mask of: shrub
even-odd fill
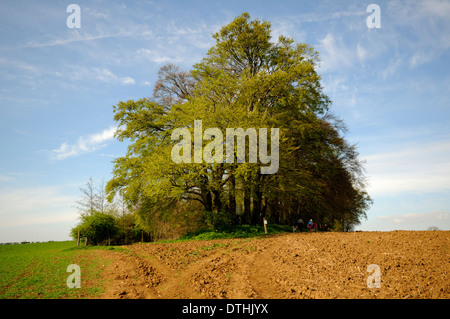
[[[114,217],[108,214],[96,211],[91,214],[83,217],[81,223],[73,229],[71,233],[72,237],[76,239],[78,234],[78,229],[82,237],[87,237],[89,244],[100,245],[104,243],[105,241],[115,237],[118,233],[119,229],[116,222]]]

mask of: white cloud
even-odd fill
[[[414,146],[397,150],[397,151],[371,155],[362,157],[366,162],[367,175],[369,178],[369,183],[368,190],[369,194],[390,194],[395,195],[406,192],[425,193],[440,191],[448,191],[450,188],[450,141],[441,141],[441,142],[417,144]]]
[[[401,214],[379,216],[375,218],[385,223],[390,224],[392,228],[397,229],[426,230],[428,227],[435,226],[442,230],[446,230],[450,229],[450,212],[446,211],[428,211],[430,212],[418,213],[413,212]]]
[[[14,68],[32,73],[36,73],[39,72],[38,68],[27,63],[22,61],[18,61],[13,59],[8,59],[1,57],[0,58],[0,64],[4,65],[5,66],[9,66]]]
[[[39,187],[35,188],[25,188],[3,191],[0,195],[0,201],[2,205],[0,212],[0,229],[5,228],[29,225],[49,224],[63,222],[76,221],[77,215],[76,210],[72,208],[76,200],[74,197],[61,194],[57,187]]]
[[[385,80],[390,77],[396,74],[398,69],[402,67],[404,63],[404,58],[396,58],[388,64],[388,65],[385,69],[381,70],[381,74],[383,78],[383,80]]]
[[[324,72],[340,68],[344,68],[349,67],[353,64],[355,53],[346,46],[341,38],[336,39],[331,33],[328,33],[326,37],[319,41],[318,50],[320,53],[321,64],[320,65],[320,71]]]
[[[135,80],[133,78],[129,77],[124,77],[126,78],[123,78],[121,82],[123,83],[121,84],[135,84]]]
[[[15,179],[14,177],[6,175],[1,175],[0,173],[0,182],[6,182],[4,183],[14,181]]]
[[[75,81],[85,81],[89,79],[93,79],[108,83],[116,82],[119,78],[110,70],[106,68],[101,68],[97,67],[93,68],[83,67],[79,67],[72,72],[70,74],[71,79]]]
[[[409,65],[412,69],[420,65],[425,64],[432,61],[434,58],[435,57],[433,53],[429,53],[417,52],[413,54],[409,61]]]
[[[1,48],[0,51],[7,51],[21,49],[37,48],[46,47],[62,46],[68,44],[76,42],[86,42],[99,40],[111,38],[126,37],[144,37],[153,36],[153,31],[146,29],[138,29],[139,26],[130,25],[128,29],[122,28],[121,29],[111,33],[105,32],[101,32],[95,35],[86,33],[82,35],[80,33],[77,29],[73,29],[70,37],[54,39],[50,41],[45,41],[39,42],[35,41],[31,41],[23,45],[7,48]]]
[[[397,45],[401,46],[407,49],[409,56],[407,60],[410,68],[415,68],[421,65],[429,63],[448,51],[450,47],[450,23],[447,22],[450,15],[450,3],[447,1],[429,0],[416,2],[410,1],[390,1],[387,6],[386,11],[395,15],[395,20],[392,21],[392,27],[399,30],[404,36],[396,38],[401,40]]]
[[[112,139],[113,139],[116,129],[116,127],[111,127],[104,130],[100,133],[95,134],[85,137],[83,136],[78,139],[77,143],[71,145],[66,142],[62,143],[59,149],[53,150],[53,155],[55,159],[60,160],[79,155],[83,153],[91,152],[106,146],[104,143]]]
[[[183,58],[177,57],[172,57],[168,56],[166,52],[158,50],[141,48],[136,52],[138,57],[141,58],[148,60],[152,62],[157,63],[159,64],[172,62],[173,63],[181,62]]]
[[[272,41],[277,42],[280,35],[291,37],[297,42],[306,42],[306,31],[302,30],[301,25],[302,20],[297,17],[288,17],[284,16],[281,18],[274,17],[272,25]]]
[[[95,67],[93,68],[81,67],[78,68],[70,74],[71,78],[76,81],[85,81],[90,79],[100,81],[102,82],[115,84],[119,83],[125,85],[135,84],[135,79],[129,76],[119,78],[114,72],[107,68]]]
[[[111,71],[109,69],[103,68],[94,68],[94,71],[97,78],[98,79],[105,82],[109,82],[117,80],[117,76]]]
[[[448,19],[450,15],[450,2],[446,1],[432,0],[428,0],[430,1],[424,1],[421,3],[422,7],[421,10],[425,11],[423,12],[428,12],[434,16],[437,16],[444,19]]]
[[[366,58],[367,52],[359,43],[357,46],[357,52],[358,58],[362,61]]]

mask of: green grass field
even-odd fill
[[[36,243],[8,245],[0,245],[0,299],[50,299],[67,298],[72,299],[96,297],[102,292],[102,282],[98,280],[100,276],[98,264],[106,262],[95,256],[95,249],[78,248],[75,241]],[[76,264],[80,266],[81,272],[81,288],[68,288],[66,282],[71,273],[65,271],[70,264]]]

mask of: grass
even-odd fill
[[[291,226],[272,224],[267,226],[267,235],[265,232],[263,226],[247,225],[224,226],[214,230],[209,229],[209,230],[198,231],[194,233],[189,233],[175,241],[198,240],[228,239],[233,238],[250,238],[289,232],[293,232]]]
[[[76,241],[64,241],[62,242],[53,242],[7,245],[0,245],[0,299],[56,299],[63,298],[78,299],[98,296],[102,292],[101,282],[97,279],[101,276],[99,264],[106,262],[92,252],[95,248],[76,247]],[[68,277],[71,273],[65,272],[70,264],[76,264],[80,266],[81,272],[81,288],[68,288],[66,282]]]

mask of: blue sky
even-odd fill
[[[210,35],[246,10],[252,18],[271,21],[274,39],[280,34],[293,37],[295,41],[309,43],[319,52],[321,63],[319,70],[325,91],[333,102],[332,111],[346,122],[349,130],[345,137],[352,143],[357,143],[361,158],[365,160],[369,185],[367,189],[374,201],[367,218],[356,228],[362,230],[424,230],[433,225],[447,231],[450,226],[450,1],[245,1],[5,1],[1,0],[0,8],[0,242],[23,241],[67,240],[72,227],[77,224],[78,212],[73,207],[80,196],[79,187],[83,187],[91,176],[96,184],[111,178],[112,159],[125,153],[126,145],[113,139],[114,128],[112,106],[121,101],[151,96],[158,68],[169,61],[187,69],[200,60],[214,43]],[[65,10],[71,2],[80,6],[81,28],[68,28],[66,21],[70,14]],[[365,9],[372,2],[380,7],[381,28],[368,28],[366,19],[372,14]]]

